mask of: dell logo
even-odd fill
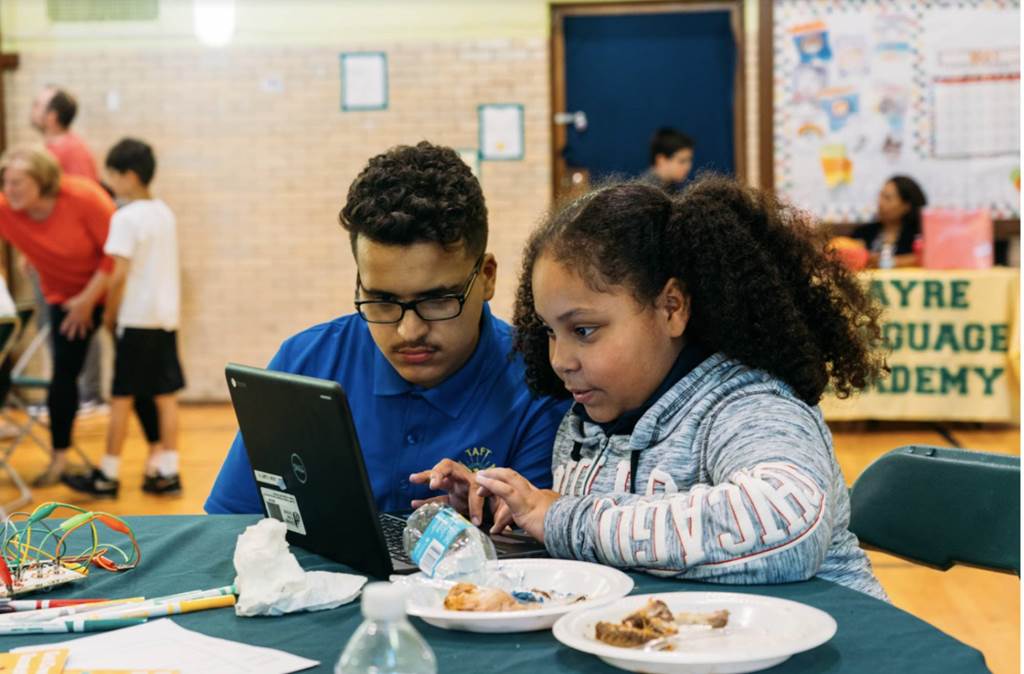
[[[298,481],[303,484],[307,483],[308,476],[304,462],[298,454],[292,452],[290,459],[293,472]]]

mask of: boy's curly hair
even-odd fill
[[[872,383],[885,369],[879,316],[881,310],[857,279],[826,251],[826,237],[812,228],[807,215],[768,194],[718,176],[705,176],[674,199],[656,188],[634,183],[622,183],[594,190],[549,217],[532,235],[525,250],[514,315],[516,349],[525,355],[527,383],[538,393],[567,398],[568,393],[549,365],[547,334],[533,306],[532,269],[542,253],[575,271],[596,291],[616,285],[626,287],[640,304],[652,304],[670,278],[677,278],[692,300],[686,337],[784,380],[806,404],[816,405],[829,384],[840,398]]]
[[[435,242],[450,250],[464,244],[467,254],[478,256],[485,251],[488,236],[487,211],[479,182],[454,150],[423,141],[414,146],[397,146],[371,159],[350,187],[345,205],[339,215],[340,224],[348,231],[354,253],[358,236],[362,235],[376,242],[393,245],[408,245],[419,242]]]

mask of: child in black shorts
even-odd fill
[[[181,491],[177,442],[178,423],[177,392],[185,385],[177,350],[177,331],[180,309],[180,287],[176,223],[174,215],[163,201],[153,198],[149,190],[156,163],[149,144],[126,137],[109,150],[106,160],[108,182],[122,206],[113,216],[104,251],[114,259],[103,324],[116,336],[116,356],[106,453],[98,468],[87,474],[64,476],[63,481],[75,490],[103,497],[118,496],[120,458],[133,405],[150,446],[142,490],[155,494],[175,494]]]

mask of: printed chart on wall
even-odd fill
[[[888,176],[907,174],[922,184],[933,206],[989,209],[994,219],[1020,217],[1020,136],[1019,1],[992,0],[926,1],[775,0],[774,9],[774,151],[776,189],[792,202],[828,222],[866,222],[874,218],[878,192]]]

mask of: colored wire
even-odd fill
[[[109,571],[125,571],[135,568],[141,560],[141,552],[132,528],[124,520],[109,513],[86,510],[76,505],[56,502],[46,502],[35,508],[31,513],[17,511],[4,519],[0,537],[0,559],[12,572],[15,585],[24,573],[32,568],[54,564],[86,576],[93,565]],[[102,539],[101,529],[126,536],[131,547],[123,547]],[[48,520],[61,508],[76,513],[53,527]],[[85,540],[75,535],[78,531],[85,534]]]

